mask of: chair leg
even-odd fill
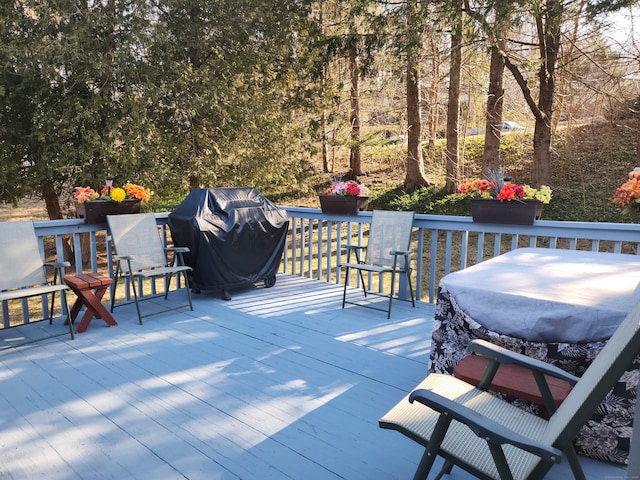
[[[452,470],[454,465],[451,461],[447,460],[445,460],[444,464],[441,470],[436,476],[433,480],[438,480],[442,479],[443,476],[446,475],[450,474]]]
[[[116,271],[114,275],[114,280],[111,287],[111,292],[110,290],[111,297],[110,312],[113,313],[115,306],[115,301],[118,282],[118,281],[120,277],[120,270],[119,263],[116,267]]]
[[[165,295],[164,296],[165,302],[168,298],[168,295],[172,278],[173,278],[173,274],[168,274],[170,275],[165,275],[164,280]]]
[[[445,415],[440,415],[429,440],[418,467],[414,475],[414,480],[426,480],[434,463],[446,433],[452,420],[451,416]]]
[[[392,278],[391,279],[391,283],[389,297],[388,312],[387,319],[390,319],[392,304],[392,302],[395,290],[395,285],[396,273],[395,271],[391,273]]]
[[[183,272],[186,292],[191,312],[192,310],[193,312],[192,300],[191,296],[190,287],[186,271]]]
[[[362,270],[359,269],[358,271],[365,299],[367,296],[367,290]]]
[[[510,469],[503,450],[501,446],[493,443],[487,442],[490,451],[500,478],[502,480],[513,480],[513,475]]]
[[[135,284],[135,280],[134,277],[130,276],[130,282],[133,293],[135,305],[136,305],[136,309],[138,317],[139,323],[141,325],[143,324],[141,312],[139,304],[137,292]]]
[[[69,331],[71,339],[74,340],[73,324],[71,320],[71,317],[66,297],[66,292],[63,290],[61,290],[61,308],[65,311],[67,312],[66,317],[66,321],[69,327]]]
[[[586,477],[582,468],[579,461],[577,454],[572,444],[564,452],[576,480],[586,480]]]
[[[123,282],[125,286],[125,294],[127,289],[127,279],[129,280],[131,288],[133,292],[134,300],[138,317],[139,323],[141,325],[143,324],[142,317],[139,304],[137,292],[133,275],[131,275],[132,270],[131,267],[130,260],[127,260],[127,272],[125,281]],[[117,262],[116,271],[114,277],[114,281],[112,285],[111,296],[111,305],[110,310],[112,314],[115,307],[116,287],[120,278],[125,275],[120,265],[121,260]]]
[[[52,292],[51,303],[50,311],[49,312],[49,324],[52,325],[53,313],[54,309],[55,297],[55,292],[56,291]]]
[[[49,313],[49,324],[52,325],[53,314],[54,310],[55,300],[55,292],[56,291],[52,292],[51,301],[51,307]],[[54,272],[53,285],[57,284],[58,278],[58,268],[56,268]],[[62,282],[62,272],[60,275],[60,279]],[[63,309],[63,314],[65,313]],[[62,297],[62,292],[61,295]]]
[[[129,280],[130,285],[133,292],[134,300],[138,317],[139,323],[141,326],[143,323],[142,318],[136,286],[136,280],[133,274],[133,272],[130,259],[127,259],[127,273],[126,275]],[[125,280],[125,287],[127,282]]]
[[[184,280],[184,287],[186,290],[188,302],[191,311],[193,311],[192,301],[189,283],[186,270],[182,272]],[[172,277],[173,279],[173,274],[166,276],[165,279],[165,300],[167,300],[170,286]],[[175,273],[177,285],[180,284],[178,283],[180,272]],[[168,282],[166,279],[168,276]]]
[[[407,280],[409,286],[410,294],[412,305],[413,308],[415,308],[415,298],[411,281],[411,272],[410,270],[406,272]]]
[[[350,269],[350,267],[346,267],[345,278],[343,291],[343,295],[342,308],[344,309],[345,307],[346,299],[347,285],[349,277]]]

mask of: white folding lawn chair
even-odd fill
[[[43,257],[32,221],[20,221],[18,222],[0,222],[0,289],[0,301],[2,305],[5,328],[10,327],[9,314],[9,302],[15,300],[23,300],[23,311],[28,311],[27,298],[41,296],[44,315],[48,316],[49,324],[53,324],[53,317],[56,293],[60,293],[62,315],[69,321],[66,297],[67,286],[62,282],[63,268],[71,265],[67,262],[44,262]],[[68,322],[69,328],[61,333],[52,334],[45,337],[25,341],[3,348],[11,348],[47,338],[69,334],[72,340],[74,336],[72,325]],[[47,280],[47,269],[51,269],[52,281]],[[51,304],[50,309],[46,300],[51,295]],[[29,324],[34,322],[28,318]]]
[[[111,303],[111,312],[117,307],[128,304],[135,303],[139,321],[142,325],[142,318],[148,316],[188,306],[193,310],[187,273],[191,271],[191,267],[185,265],[181,254],[190,251],[185,247],[177,247],[165,248],[160,237],[154,214],[143,214],[107,215],[107,221],[115,253],[116,268],[112,290]],[[187,303],[142,315],[139,302],[161,296],[167,301],[170,288],[171,280],[174,276],[183,278],[183,286],[186,291]],[[144,281],[153,281],[158,278],[164,279],[163,293],[144,294]],[[131,288],[133,295],[133,300],[126,300],[116,302],[117,287],[120,281],[124,281],[125,289]],[[170,260],[167,255],[170,252],[174,254]]]

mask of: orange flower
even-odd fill
[[[139,199],[143,201],[148,201],[153,193],[152,191],[148,190],[141,186],[130,183],[126,183],[123,187],[126,191],[129,197]]]
[[[640,198],[640,182],[638,178],[632,178],[620,186],[616,191],[614,195],[614,200],[620,207],[625,207]]]
[[[472,195],[477,194],[481,196],[485,192],[489,193],[495,186],[494,183],[489,181],[485,179],[468,179],[463,181],[462,185],[457,189],[457,194],[462,195]]]

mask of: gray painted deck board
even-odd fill
[[[283,275],[273,288],[255,288],[233,293],[231,302],[210,294],[194,295],[194,312],[184,309],[146,318],[139,326],[132,306],[115,309],[118,327],[106,328],[104,322],[94,319],[88,330],[73,341],[60,337],[0,353],[0,479],[29,479],[274,479],[411,479],[421,455],[421,447],[395,432],[378,429],[377,420],[427,374],[433,305],[395,302],[391,321],[384,313],[354,306],[341,309],[341,287],[307,279]],[[585,460],[589,478],[623,478],[625,468]],[[40,324],[21,327],[27,334],[64,328]],[[567,478],[567,465],[561,465],[549,478]],[[455,469],[450,479],[470,478],[465,473]],[[174,292],[168,301],[181,301]]]

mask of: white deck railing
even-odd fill
[[[575,249],[634,254],[639,254],[640,224],[545,221],[538,221],[529,226],[484,224],[474,223],[470,217],[431,215],[416,215],[415,221],[414,260],[416,296],[424,301],[435,302],[438,283],[443,276],[453,271],[459,270],[519,247],[539,247]],[[330,282],[341,283],[341,271],[336,265],[336,252],[340,252],[342,246],[358,242],[366,233],[372,212],[362,212],[355,216],[324,215],[316,209],[286,207],[290,217],[290,233],[281,268],[284,272]]]
[[[435,302],[439,280],[443,276],[518,247],[530,246],[589,250],[634,254],[639,254],[640,225],[584,222],[538,221],[532,226],[482,224],[475,223],[468,217],[429,215],[416,215],[413,249],[414,253],[414,282],[417,298],[427,302]],[[284,207],[290,218],[290,227],[280,268],[281,272],[329,282],[342,283],[344,279],[341,274],[338,257],[344,245],[355,244],[366,238],[372,212],[362,212],[355,216],[323,215],[319,209],[292,207]],[[40,239],[42,249],[52,259],[63,260],[65,250],[72,253],[72,267],[67,273],[79,273],[88,271],[113,272],[111,250],[106,236],[105,225],[87,225],[80,219],[35,222],[36,232]],[[167,223],[168,213],[156,214],[158,224],[163,226],[165,240],[169,234]],[[379,279],[368,277],[369,288],[379,288]],[[31,313],[23,307],[22,317],[27,324]],[[9,326],[9,318],[3,318],[3,326]]]

